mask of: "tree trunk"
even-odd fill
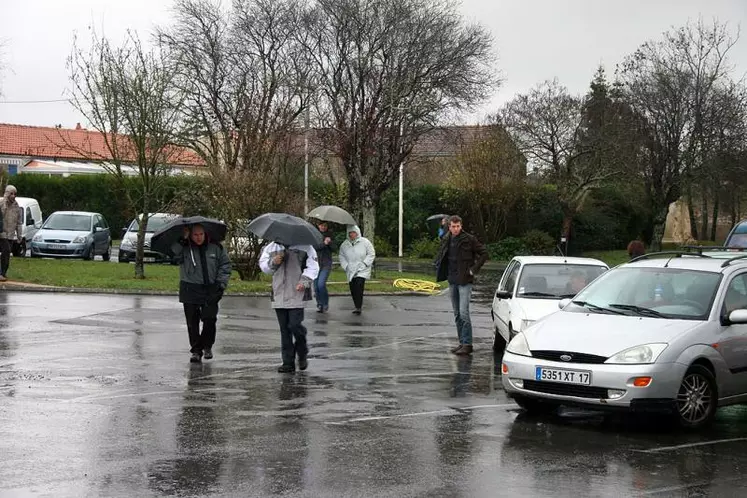
[[[710,240],[715,242],[717,234],[718,223],[719,209],[719,195],[718,188],[717,184],[714,188],[714,201],[712,215],[711,229]]]
[[[135,263],[135,277],[138,279],[145,279],[144,260],[144,248],[147,224],[149,214],[148,210],[144,210],[142,217],[139,222],[139,226],[137,235],[137,239]]]
[[[668,211],[668,204],[667,206],[660,208],[653,218],[653,230],[651,244],[650,243],[651,252],[657,252],[662,250],[662,241],[664,236]]]
[[[697,227],[697,222],[694,209],[694,201],[692,193],[692,187],[691,182],[688,181],[686,193],[686,200],[687,204],[691,230],[691,237],[695,240],[699,240],[698,228]]]
[[[702,196],[701,224],[701,230],[700,235],[704,238],[708,236],[708,200],[705,188],[703,189]],[[700,240],[699,238],[695,240]]]
[[[376,206],[372,199],[368,196],[364,196],[362,208],[362,220],[363,226],[359,227],[363,235],[373,243],[375,239],[376,219]]]
[[[562,225],[561,230],[561,238],[565,238],[565,243],[561,242],[561,247],[565,255],[568,255],[570,244],[571,229],[573,220],[573,214],[568,210],[564,210]]]

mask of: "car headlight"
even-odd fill
[[[519,333],[511,340],[506,349],[510,353],[519,355],[524,356],[532,356],[526,339],[524,333]]]
[[[39,242],[43,241],[43,235],[39,233],[37,233],[32,239],[33,242]]]
[[[642,345],[627,349],[616,354],[610,358],[604,363],[611,364],[645,364],[654,363],[661,354],[666,348],[669,345],[665,343],[651,343],[653,344]]]
[[[523,331],[525,330],[533,324],[535,323],[535,320],[521,320],[521,331]]]
[[[132,240],[128,239],[123,239],[120,244],[120,248],[122,249],[129,250],[133,248],[133,245]]]
[[[87,237],[85,236],[78,236],[71,242],[77,244],[85,243],[87,239]]]

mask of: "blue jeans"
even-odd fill
[[[329,293],[326,284],[331,272],[331,268],[320,268],[318,276],[314,281],[314,288],[317,306],[320,307],[328,308],[329,302]]]
[[[460,344],[468,345],[472,345],[472,327],[469,309],[472,288],[472,284],[460,285],[450,284],[449,287],[452,305]]]

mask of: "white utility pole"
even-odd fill
[[[403,171],[404,163],[401,159],[399,166],[399,185],[398,208],[398,257],[403,258],[403,210],[404,206],[403,199]],[[403,146],[402,141],[403,129],[403,125],[401,122],[399,128],[400,134],[399,138],[400,142],[400,153],[402,156]]]
[[[304,148],[304,216],[308,214],[309,210],[309,137],[310,115],[310,110],[308,104],[307,106],[305,116]]]

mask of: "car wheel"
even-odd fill
[[[559,406],[558,404],[551,402],[534,399],[521,396],[514,396],[513,399],[519,406],[529,414],[536,415],[547,415],[556,413]]]
[[[93,244],[92,244],[86,253],[84,253],[83,259],[91,261],[95,259],[95,248]]]
[[[107,246],[106,252],[104,253],[103,253],[102,257],[104,261],[110,261],[111,248],[111,244],[110,242]]]
[[[503,353],[505,350],[507,344],[505,340],[499,331],[497,327],[494,327],[494,339],[493,348],[494,352],[499,353]]]
[[[700,365],[693,365],[687,371],[680,385],[676,399],[677,417],[680,426],[687,429],[699,429],[711,423],[714,419],[718,403],[718,391],[715,378],[708,368]]]

